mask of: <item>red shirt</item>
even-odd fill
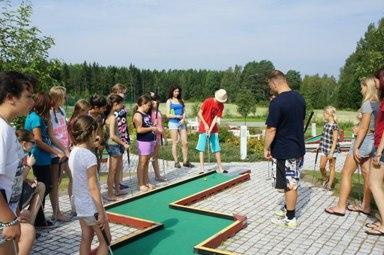
[[[224,108],[224,104],[217,101],[213,98],[207,98],[203,103],[200,109],[202,110],[202,116],[207,123],[209,127],[216,116],[221,118],[223,113]],[[203,122],[201,120],[199,127],[199,133],[206,133]],[[212,129],[211,133],[218,133],[218,128],[216,123]]]
[[[376,149],[379,145],[383,134],[384,128],[384,100],[380,102],[379,109],[377,113],[375,129],[374,138],[374,145]]]

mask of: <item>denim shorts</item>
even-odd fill
[[[119,144],[113,145],[108,145],[107,143],[106,148],[106,149],[110,157],[116,157],[121,156],[123,155],[125,150],[124,151],[124,146],[123,146]]]
[[[363,158],[371,157],[373,155],[374,151],[374,134],[372,133],[368,133],[370,134],[367,134],[362,143],[359,149],[360,156]],[[354,141],[353,142],[350,148],[349,153],[351,155],[353,155]]]
[[[216,153],[221,151],[221,146],[220,148],[218,133],[214,133],[209,136],[209,141],[210,149],[212,153]],[[197,150],[201,152],[205,152],[206,148],[207,140],[208,136],[204,133],[200,133],[199,136],[198,142],[196,147],[196,151]]]
[[[169,122],[168,124],[168,128],[171,130],[184,130],[186,129],[186,125],[184,124],[180,124],[178,121],[177,123],[173,122]]]

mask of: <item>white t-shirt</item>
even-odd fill
[[[14,182],[16,171],[20,162],[24,158],[24,153],[20,144],[15,134],[15,129],[9,125],[6,121],[0,118],[0,189],[4,189],[7,197],[7,201],[9,203],[12,192],[12,186]]]
[[[97,159],[95,155],[89,150],[81,147],[75,146],[71,151],[68,163],[72,174],[73,180],[73,200],[76,210],[77,216],[82,217],[88,217],[93,216],[97,211],[93,200],[89,191],[87,172],[90,167],[97,165]]]

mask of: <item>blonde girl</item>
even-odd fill
[[[52,137],[51,138],[55,145],[58,143],[62,146],[58,146],[57,148],[63,151],[68,158],[69,154],[70,141],[67,128],[66,115],[63,107],[65,103],[66,97],[66,88],[61,86],[53,86],[49,92],[52,102],[52,107],[50,110],[50,121],[52,133]],[[69,197],[73,196],[72,195],[72,177],[70,172],[68,166],[67,160],[61,161],[55,154],[52,158],[51,170],[52,172],[52,187],[51,196],[53,211],[53,219],[60,221],[66,221],[70,220],[61,213],[59,204],[58,191],[62,176],[61,171],[65,171],[68,177],[69,182],[67,189]],[[72,206],[72,212],[74,212],[74,208]]]
[[[346,158],[342,171],[342,177],[340,185],[340,190],[339,199],[337,205],[325,209],[325,212],[340,216],[344,216],[347,209],[351,211],[367,214],[371,213],[370,203],[372,199],[372,194],[368,187],[368,180],[369,168],[374,148],[374,141],[375,121],[379,106],[378,92],[374,77],[362,79],[360,86],[363,99],[362,105],[359,111],[362,115],[361,120],[357,129],[357,136]],[[364,187],[363,200],[361,205],[353,204],[347,206],[347,201],[352,188],[352,176],[358,167],[360,167],[363,175],[364,183]]]
[[[336,109],[332,106],[328,106],[324,108],[323,115],[325,122],[326,122],[323,128],[323,131],[319,146],[320,154],[321,152],[320,165],[320,171],[322,175],[323,179],[323,187],[328,190],[331,190],[335,177],[335,171],[336,157],[340,150],[339,141],[338,143],[339,129],[336,120]],[[327,161],[329,164],[329,172],[330,170],[329,177],[326,172],[326,167]]]
[[[109,160],[109,169],[107,182],[108,190],[108,199],[112,201],[116,200],[118,198],[116,196],[124,195],[125,193],[121,191],[119,184],[120,183],[119,174],[120,171],[123,166],[123,161],[122,157],[125,151],[125,150],[129,149],[129,144],[121,139],[119,131],[116,117],[114,113],[118,111],[124,107],[123,98],[116,94],[111,94],[107,99],[107,109],[106,113],[108,114],[105,121],[105,134],[108,139],[106,139],[106,149],[110,157]]]
[[[97,235],[99,243],[97,254],[108,254],[108,247],[103,237],[101,230],[105,231],[106,236],[110,242],[111,237],[108,220],[102,201],[97,171],[97,159],[94,152],[98,126],[95,120],[90,116],[83,115],[76,119],[73,124],[71,131],[71,135],[73,139],[74,146],[70,154],[69,161],[69,167],[74,178],[73,187],[73,201],[82,231],[80,246],[80,255],[91,254],[91,245],[95,234]],[[97,220],[95,215],[97,213]]]

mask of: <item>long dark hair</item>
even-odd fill
[[[52,106],[52,102],[51,98],[48,93],[44,92],[40,92],[35,95],[35,100],[34,98],[35,103],[33,108],[33,112],[34,111],[39,115],[46,121],[48,121],[49,113]]]
[[[375,76],[379,81],[379,97],[380,101],[384,99],[384,67],[383,69],[379,69],[376,73]]]
[[[114,103],[116,103],[118,104],[123,102],[124,100],[120,95],[114,94],[110,94],[107,99],[107,104],[105,114],[106,115],[108,116],[110,114]]]
[[[160,98],[156,93],[152,92],[150,92],[149,95],[151,99],[152,102],[156,102],[157,104],[156,115],[156,119],[159,111],[160,99]],[[151,114],[153,110],[154,110],[152,104],[149,112],[149,114]]]
[[[177,98],[180,104],[182,104],[183,108],[185,106],[184,103],[183,99],[182,98],[182,91],[181,87],[177,85],[174,85],[170,87],[169,93],[168,95],[168,99],[172,99],[173,97],[173,93],[177,88],[179,91],[179,96],[178,94]]]

